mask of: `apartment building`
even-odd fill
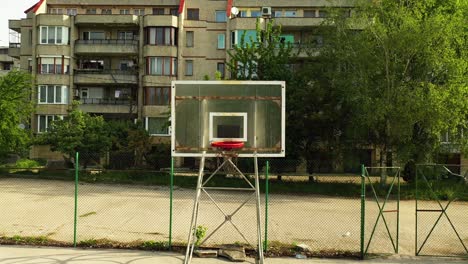
[[[10,56],[9,57],[8,51],[9,53],[9,47],[0,47],[0,76],[6,75],[9,71],[19,67],[19,61],[16,59]]]
[[[242,34],[255,35],[257,17],[263,23],[270,18],[275,18],[275,23],[281,24],[285,41],[298,45],[307,39],[316,38],[320,42],[320,36],[314,36],[314,29],[326,16],[326,9],[332,5],[338,8],[351,8],[350,1],[304,0],[282,1],[267,0],[263,1],[241,0],[232,1],[208,0],[97,0],[84,2],[75,0],[40,0],[25,12],[26,18],[9,20],[9,28],[20,35],[20,43],[10,43],[8,54],[19,60],[22,69],[28,69],[34,77],[32,88],[36,111],[31,122],[33,133],[45,133],[51,121],[66,115],[69,104],[74,100],[81,100],[81,110],[110,119],[141,119],[156,142],[169,141],[169,129],[163,127],[168,118],[170,95],[170,84],[172,80],[200,80],[207,77],[213,80],[218,70],[224,78],[226,71],[227,51],[238,42]],[[43,147],[33,147],[32,157],[49,156]]]

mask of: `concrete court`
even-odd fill
[[[155,252],[132,250],[103,250],[39,247],[0,246],[0,264],[108,264],[182,264],[184,256],[180,254],[168,252]],[[444,263],[451,264],[466,264],[468,260],[464,259],[436,258],[403,256],[396,256],[394,257],[361,261],[360,260],[338,259],[320,259],[268,258],[265,261],[266,264],[310,264],[314,263],[321,264],[375,264],[379,263],[402,264]],[[213,259],[206,259],[194,258],[192,264],[212,264],[231,263],[223,258]],[[256,263],[253,259],[249,259],[242,263],[251,264]]]

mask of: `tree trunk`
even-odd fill
[[[386,167],[387,159],[387,154],[386,147],[382,147],[380,150],[380,168],[381,166],[380,173],[380,186],[382,187],[386,186],[387,176],[387,169],[384,167]]]

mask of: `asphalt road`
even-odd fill
[[[176,253],[164,252],[153,252],[133,250],[102,250],[80,249],[60,248],[44,247],[42,248],[32,247],[0,246],[0,264],[179,264],[183,263],[184,256]],[[396,256],[392,257],[360,261],[361,260],[337,259],[318,259],[314,258],[306,259],[282,258],[269,258],[265,260],[265,264],[310,264],[314,263],[319,264],[375,264],[379,263],[402,264],[430,264],[434,263],[461,264],[466,264],[468,259],[435,258],[403,256]],[[198,258],[194,258],[192,264],[215,264],[230,263],[230,261],[220,258],[206,258],[202,259]],[[243,263],[253,264],[256,262],[252,259],[249,259]]]

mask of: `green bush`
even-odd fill
[[[12,164],[8,164],[2,165],[0,167],[3,168],[19,168],[23,169],[32,168],[40,168],[44,166],[45,166],[46,162],[45,160],[37,160],[25,159],[21,159],[16,162],[17,163]]]

